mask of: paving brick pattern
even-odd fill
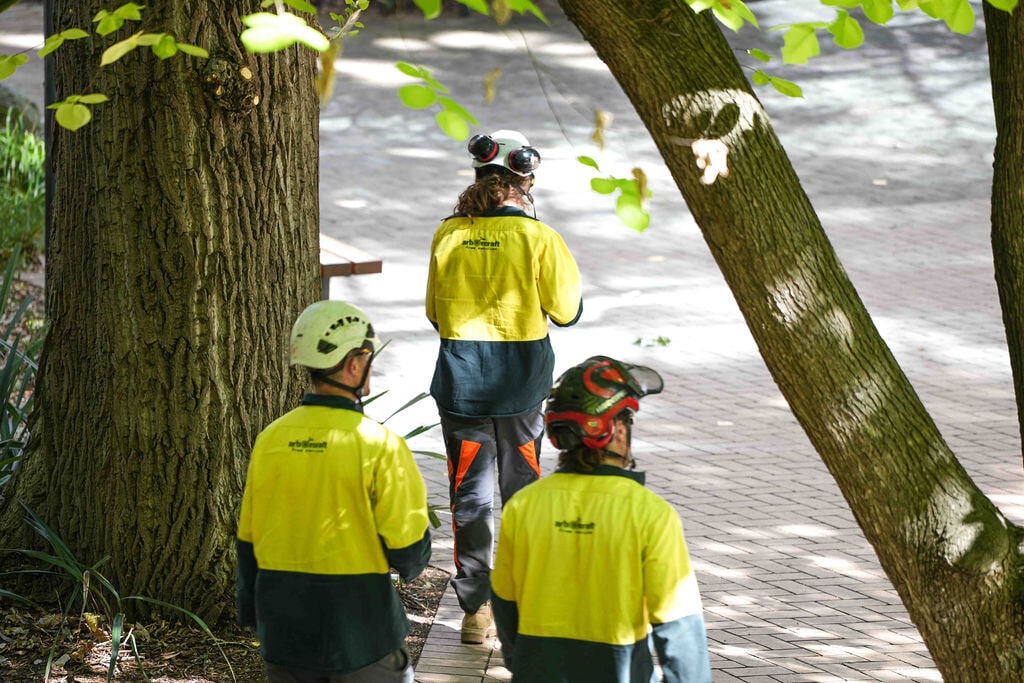
[[[321,124],[322,230],[384,257],[384,273],[333,281],[332,297],[353,300],[370,312],[382,336],[394,339],[374,376],[374,390],[389,390],[368,411],[383,418],[430,384],[437,338],[422,314],[422,300],[431,233],[471,178],[463,145],[444,137],[427,114],[402,108],[394,89],[410,81],[392,66],[397,59],[426,64],[481,121],[474,130],[523,129],[544,156],[535,193],[540,218],[562,231],[584,274],[586,309],[578,327],[552,331],[559,371],[597,352],[651,365],[664,373],[667,391],[645,400],[637,420],[635,449],[650,486],[679,510],[702,589],[715,682],[940,681],[928,652],[829,475],[780,396],[698,231],[648,137],[619,88],[572,26],[555,13],[550,29],[519,20],[502,33],[480,18],[443,17],[428,28],[415,20],[367,18],[367,29],[346,45],[334,96],[324,107]],[[973,36],[959,37],[919,19],[896,19],[891,31],[870,28],[863,49],[844,53],[822,42],[823,56],[804,67],[772,67],[771,72],[801,82],[807,98],[793,101],[763,90],[758,92],[837,252],[881,332],[964,467],[1011,520],[1024,523],[1020,441],[988,240],[988,202],[994,134],[981,18]],[[510,680],[495,643],[470,647],[459,643],[460,608],[448,590],[417,668],[418,682],[451,683]],[[638,235],[616,223],[610,199],[589,192],[589,172],[573,161],[579,153],[596,157],[605,172],[623,176],[639,164],[651,178],[653,227]],[[446,504],[445,465],[419,455],[431,502]],[[764,27],[795,19],[790,2],[766,0],[755,5]],[[434,564],[452,570],[450,518],[442,513],[443,526],[435,532]],[[397,430],[437,420],[428,399],[389,421]],[[603,152],[589,140],[595,107],[614,114]],[[483,103],[483,73],[502,68],[494,104]],[[442,451],[437,429],[410,441],[415,449]],[[743,49],[765,40],[746,30],[730,40]],[[541,454],[545,474],[553,468],[550,446]],[[0,52],[11,23],[0,17]]]

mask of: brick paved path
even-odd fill
[[[321,132],[323,230],[384,257],[384,273],[334,281],[332,295],[363,305],[392,344],[379,363],[374,390],[390,390],[368,411],[382,418],[429,385],[437,339],[421,313],[427,254],[433,229],[471,178],[463,145],[437,132],[430,115],[403,109],[394,88],[409,81],[392,66],[397,59],[424,63],[480,120],[479,131],[508,127],[523,129],[544,156],[536,192],[539,217],[560,230],[580,262],[585,284],[585,314],[578,327],[552,332],[560,370],[596,352],[655,366],[666,377],[667,391],[645,400],[637,421],[636,450],[650,487],[671,501],[680,512],[703,593],[715,681],[939,681],[929,655],[832,481],[769,376],[726,286],[648,137],[613,79],[565,19],[553,16],[553,30],[528,21],[502,33],[478,18],[442,18],[426,31],[421,21],[368,18],[366,29],[346,46],[334,97],[323,109]],[[988,235],[988,200],[994,137],[983,30],[962,38],[919,20],[902,20],[891,30],[869,30],[866,47],[848,54],[823,45],[824,56],[807,67],[772,71],[801,82],[807,99],[789,100],[765,90],[758,91],[830,237],[877,325],[963,465],[1011,520],[1024,523],[1024,491],[1012,388],[993,278]],[[418,682],[507,681],[496,645],[465,646],[458,643],[459,609],[448,591],[417,669]],[[579,154],[595,155],[606,172],[624,176],[637,164],[651,177],[653,225],[638,235],[616,223],[610,199],[589,193],[587,172],[572,160]],[[420,462],[433,502],[446,503],[445,464],[423,456]],[[614,113],[604,153],[595,149],[589,139],[594,108]],[[389,422],[398,429],[437,420],[429,399]],[[447,517],[435,536],[434,564],[451,570],[451,536]],[[783,0],[767,0],[754,5],[764,27],[787,21]],[[482,75],[496,66],[503,70],[494,105],[483,105]],[[441,451],[437,430],[412,440],[415,448]],[[745,31],[732,42],[749,48],[757,37]],[[12,24],[0,18],[0,48]],[[542,465],[552,468],[550,446]]]

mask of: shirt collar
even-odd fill
[[[310,393],[305,393],[301,400],[301,405],[320,406],[352,410],[363,414],[363,408],[361,404],[343,396],[326,394]]]
[[[642,486],[645,486],[645,473],[629,470],[614,466],[601,464],[589,474],[601,476],[620,476],[634,480]],[[570,472],[561,469],[557,472],[564,473],[568,473],[581,474],[577,472]]]

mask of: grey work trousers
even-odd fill
[[[407,649],[403,647],[390,653],[380,660],[364,668],[344,674],[327,675],[296,671],[268,663],[266,665],[268,683],[414,683],[414,672]]]
[[[440,409],[440,420],[448,459],[449,495],[453,518],[456,575],[451,582],[464,613],[474,613],[490,597],[489,577],[493,555],[494,533],[493,509],[495,464],[498,472],[498,487],[502,502],[507,502],[515,492],[540,477],[539,459],[543,434],[543,410],[539,407],[512,417],[473,417],[455,416]]]

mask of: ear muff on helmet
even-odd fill
[[[545,424],[549,439],[555,447],[561,450],[570,450],[583,446],[599,450],[608,445],[614,435],[614,422],[623,411],[639,411],[639,399],[646,395],[660,392],[664,386],[659,374],[647,367],[629,365],[604,356],[595,356],[563,373],[552,390],[545,407]]]
[[[541,157],[538,151],[530,145],[523,135],[515,131],[497,131],[489,135],[475,135],[470,139],[467,148],[474,161],[474,167],[478,168],[489,165],[504,167],[521,176],[529,176],[540,166]]]

